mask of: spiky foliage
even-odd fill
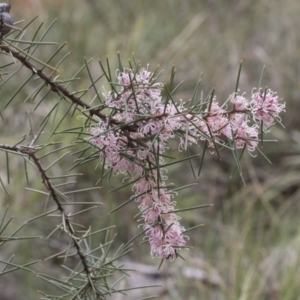
[[[93,162],[96,166],[95,174],[99,175],[98,185],[102,185],[104,179],[120,173],[125,174],[125,183],[116,189],[131,185],[135,195],[118,206],[114,211],[133,201],[138,202],[140,210],[139,216],[143,224],[143,233],[150,244],[152,254],[163,259],[177,258],[181,249],[186,247],[186,231],[179,223],[178,212],[200,208],[208,205],[179,209],[171,199],[179,190],[187,187],[176,187],[166,183],[165,168],[187,160],[195,177],[200,173],[205,152],[208,148],[219,157],[222,150],[232,151],[239,174],[243,179],[240,161],[245,148],[252,153],[263,140],[263,135],[275,121],[280,122],[279,114],[284,107],[279,105],[277,96],[268,89],[253,94],[250,102],[238,93],[239,72],[235,90],[223,105],[217,103],[213,89],[205,98],[200,92],[200,83],[196,86],[193,96],[187,101],[176,100],[174,95],[179,86],[174,86],[175,69],[171,70],[170,83],[163,85],[157,82],[158,70],[151,72],[142,68],[135,59],[125,69],[118,56],[118,73],[113,73],[108,59],[103,63],[98,61],[100,74],[95,76],[90,68],[96,65],[89,59],[68,79],[61,79],[58,71],[61,64],[67,64],[68,53],[63,53],[65,44],[60,46],[55,43],[44,41],[54,22],[43,33],[41,24],[30,39],[25,30],[32,24],[33,20],[20,31],[14,30],[3,38],[0,46],[3,63],[1,67],[2,87],[9,81],[15,81],[16,88],[10,97],[2,100],[2,118],[9,126],[11,119],[20,117],[8,111],[18,100],[19,106],[29,101],[34,105],[28,116],[28,134],[20,133],[20,139],[11,144],[1,143],[0,148],[5,153],[7,182],[10,177],[10,156],[19,156],[24,165],[24,175],[29,185],[28,190],[38,194],[45,204],[44,211],[26,221],[11,234],[2,236],[0,246],[12,241],[24,239],[35,239],[35,236],[21,237],[15,235],[30,223],[49,218],[59,219],[46,238],[64,239],[65,244],[63,249],[48,259],[63,258],[64,278],[58,278],[36,271],[33,266],[37,261],[24,264],[14,263],[12,257],[2,262],[4,266],[1,275],[17,270],[23,270],[55,286],[57,295],[42,294],[42,299],[103,299],[112,294],[126,291],[117,287],[119,282],[128,272],[116,262],[129,251],[135,237],[112,253],[113,238],[109,238],[110,227],[94,231],[90,228],[86,229],[76,222],[76,217],[95,209],[101,204],[96,201],[78,200],[77,193],[85,194],[99,186],[80,189],[73,188],[80,179],[81,174],[71,172],[82,165]],[[165,153],[169,146],[169,139],[178,136],[180,150],[185,150],[186,157],[172,158]],[[39,174],[44,188],[30,187],[30,169]],[[187,148],[192,145],[196,146],[203,141],[202,152],[191,156]],[[100,246],[92,247],[92,239],[104,231],[105,237]],[[0,226],[2,235],[12,219],[6,220],[6,210]],[[42,47],[49,57],[43,62],[36,54]],[[84,86],[77,76],[81,73],[90,79],[89,85]],[[20,96],[25,87],[31,91],[23,100]],[[109,91],[102,93],[100,81],[104,81]],[[9,189],[0,177],[2,188],[9,196]],[[68,169],[62,172],[60,167],[64,161]],[[113,282],[109,278],[119,274],[120,278]],[[72,164],[69,159],[71,155],[78,158]],[[20,85],[19,78],[24,78],[24,73],[27,78]],[[65,136],[71,136],[71,142],[64,140]],[[227,103],[232,103],[232,108],[227,111]],[[69,126],[70,120],[74,120],[75,126]],[[250,121],[255,123],[251,126],[247,125]],[[199,164],[196,170],[195,161]]]

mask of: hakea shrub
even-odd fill
[[[162,92],[164,85],[155,81],[154,74],[145,69],[135,72],[129,68],[117,74],[118,84],[122,88],[118,91],[114,89],[104,93],[106,108],[110,110],[107,117],[91,128],[90,132],[92,136],[91,143],[100,150],[100,157],[106,167],[116,174],[122,173],[131,174],[132,189],[134,193],[132,197],[138,204],[140,211],[142,225],[145,233],[145,239],[149,240],[152,256],[167,259],[175,258],[180,250],[186,247],[187,236],[184,235],[185,230],[179,223],[179,217],[175,213],[174,191],[168,189],[166,171],[163,167],[164,163],[164,153],[168,148],[168,139],[179,136],[179,151],[186,150],[189,145],[196,145],[200,141],[204,141],[213,153],[218,146],[225,146],[233,150],[246,148],[252,156],[259,143],[260,130],[268,131],[270,127],[276,120],[280,121],[279,114],[285,109],[285,104],[280,104],[278,96],[270,90],[253,90],[250,100],[236,92],[232,94],[226,104],[221,106],[213,96],[206,100],[191,105],[182,101],[175,103],[171,97],[162,98]]]

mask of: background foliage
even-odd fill
[[[221,163],[216,156],[207,154],[201,175],[195,187],[181,192],[177,200],[179,206],[191,206],[209,203],[214,204],[213,208],[182,214],[183,221],[187,227],[205,223],[203,227],[191,233],[191,250],[185,253],[186,263],[179,261],[165,266],[174,276],[160,275],[166,289],[159,290],[161,299],[298,299],[300,294],[299,227],[299,150],[300,146],[299,119],[299,48],[300,38],[298,33],[300,8],[296,0],[224,1],[219,0],[203,1],[155,1],[151,0],[113,1],[80,0],[66,1],[11,0],[14,21],[23,19],[27,21],[40,14],[36,27],[45,19],[45,27],[57,17],[56,25],[48,35],[48,40],[68,43],[67,48],[72,52],[67,62],[60,66],[60,76],[64,78],[76,71],[84,62],[83,57],[105,59],[106,55],[117,64],[116,53],[118,49],[125,60],[133,51],[143,66],[149,63],[153,70],[159,64],[164,71],[159,80],[166,82],[173,64],[177,70],[176,80],[185,82],[177,93],[178,98],[186,99],[190,97],[201,72],[203,72],[203,89],[206,93],[215,86],[219,101],[225,100],[234,89],[240,59],[244,61],[240,88],[250,94],[252,87],[257,86],[262,67],[267,65],[263,82],[287,101],[287,111],[283,121],[287,129],[288,135],[278,126],[271,132],[280,143],[265,144],[263,150],[272,161],[271,166],[260,155],[254,159],[245,154],[243,163],[244,173],[247,183],[245,188],[238,176],[230,177],[233,164],[232,157],[223,155]],[[108,194],[113,182],[106,184],[101,190],[78,195],[84,201],[100,201],[105,204],[89,213],[88,219],[79,221],[96,230],[111,225],[116,225],[117,239],[115,247],[133,237],[137,230],[137,223],[132,217],[138,211],[134,204],[126,207],[120,212],[108,216],[108,212],[130,196],[131,191]],[[23,189],[26,184],[24,176],[19,173],[19,162],[15,160],[10,162],[14,167],[9,188],[10,198],[1,191],[1,210],[9,204],[9,213],[15,215],[14,226],[18,227],[25,220],[38,213],[42,204],[37,195]],[[36,290],[52,289],[43,283],[20,272],[9,276],[3,276],[0,281],[1,299],[36,299]],[[10,126],[1,126],[1,143],[13,143],[28,122],[26,112],[32,109],[33,103],[21,104],[30,92],[24,89],[9,107],[7,113]],[[47,245],[43,239],[37,246],[35,242],[25,241],[4,249],[1,254],[14,253],[26,262],[30,258],[50,256],[49,250],[57,252],[62,245],[51,239]],[[177,165],[169,174],[171,181],[182,184],[192,182],[193,178],[187,165]],[[128,254],[127,260],[157,265],[158,261],[150,260],[146,244],[136,248]],[[77,170],[87,175],[77,184],[76,189],[83,188],[97,182],[98,176],[92,166],[82,166]],[[27,72],[21,73],[2,89],[1,99],[8,99],[16,88],[16,83]],[[25,228],[32,235],[46,236],[49,230],[43,222]],[[182,271],[182,265],[197,267],[204,275],[190,280]],[[60,275],[55,267],[55,261],[46,261],[43,267],[47,266],[56,276]],[[30,174],[30,180],[38,190],[42,182],[34,174]],[[47,57],[47,47],[35,54],[42,60]],[[88,76],[81,81],[82,86],[88,86]],[[0,159],[1,170],[5,170],[5,160]],[[97,73],[96,62],[91,64],[91,70]],[[61,164],[60,169],[69,167]],[[144,284],[151,279],[146,278]]]

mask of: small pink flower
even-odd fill
[[[230,122],[232,126],[233,130],[234,130],[238,129],[245,120],[245,114],[243,113],[233,113],[230,117]]]
[[[278,118],[280,112],[284,111],[285,106],[285,102],[284,104],[280,104],[275,92],[269,90],[268,89],[265,95],[260,89],[260,91],[252,94],[251,101],[251,111],[253,115],[254,120],[257,121],[262,121],[264,125],[264,126],[268,127],[272,125],[274,122],[274,118]]]
[[[148,226],[150,225],[143,226],[146,231],[146,236],[150,244],[151,250],[151,255],[157,257],[166,259],[175,258],[177,254],[181,249],[179,248],[184,247],[186,242],[182,234],[182,229],[176,225],[162,226],[160,224],[152,227]]]
[[[150,72],[147,70],[143,68],[142,68],[138,74],[136,75],[136,79],[137,83],[146,84],[148,84],[151,78],[152,74],[152,72]]]
[[[245,97],[238,95],[234,97],[234,94],[231,99],[231,101],[234,105],[235,112],[236,111],[242,111],[247,109],[249,105],[249,102]]]
[[[117,77],[118,78],[118,82],[121,84],[125,86],[130,86],[131,83],[130,76],[132,79],[133,75],[130,71],[129,73],[127,72],[120,72]]]
[[[182,233],[182,231],[185,229],[175,223],[169,226],[165,233],[165,241],[171,245],[178,246],[184,246],[186,242]]]
[[[253,152],[256,148],[258,144],[258,129],[257,131],[258,125],[254,124],[251,128],[246,122],[243,122],[236,132],[235,139],[236,148],[238,149],[242,149],[243,148],[245,144],[249,152]]]
[[[230,123],[228,119],[228,118],[223,117],[219,119],[219,125],[218,123],[220,133],[225,136],[229,139],[231,140],[232,138],[232,129],[230,125]]]
[[[205,135],[200,139],[205,139],[208,141],[209,147],[214,147],[214,142],[220,143],[224,143],[221,136],[222,135],[229,139],[232,139],[232,130],[225,110],[219,106],[219,105],[214,99],[211,106],[209,114],[206,118],[206,122],[198,122],[202,131]]]
[[[225,110],[220,107],[218,102],[216,102],[216,98],[214,98],[211,104],[210,108],[209,115],[213,116],[216,115],[220,115],[226,112],[225,111]]]

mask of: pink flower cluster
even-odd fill
[[[207,141],[210,148],[215,148],[217,144],[225,144],[229,141],[233,142],[236,149],[241,149],[246,146],[248,151],[252,152],[257,148],[259,140],[258,137],[259,133],[258,131],[259,127],[257,123],[262,121],[265,129],[271,126],[274,122],[275,118],[280,120],[279,115],[285,109],[285,104],[280,104],[275,93],[267,89],[266,96],[260,91],[252,94],[250,102],[243,96],[235,94],[231,96],[231,102],[233,105],[233,109],[228,111],[221,107],[215,98],[207,105],[207,109],[201,114],[196,115],[192,114],[185,115],[186,119],[190,120],[188,125],[188,129],[184,131],[189,133],[185,138],[181,138],[180,148],[186,150],[187,142],[194,143],[199,139],[203,141]],[[251,119],[251,115],[255,124],[250,125]]]
[[[276,96],[276,93],[270,90],[268,90],[264,93],[261,91],[252,94],[250,105],[251,105],[251,111],[253,115],[253,119],[256,121],[262,121],[264,126],[267,127],[271,126],[274,122],[274,118],[279,118],[279,114],[285,109],[285,104],[280,104],[279,101],[278,96]]]
[[[234,94],[231,98],[233,109],[227,112],[226,107],[221,107],[214,97],[201,112],[186,108],[184,103],[175,104],[171,101],[163,103],[161,94],[162,84],[154,83],[153,74],[145,69],[141,69],[137,74],[128,69],[118,74],[118,84],[122,86],[119,92],[113,91],[103,93],[107,107],[110,111],[109,117],[105,120],[101,120],[97,126],[91,128],[91,143],[100,150],[100,156],[106,167],[113,170],[114,174],[130,172],[133,176],[132,188],[134,192],[134,198],[139,207],[146,237],[150,244],[152,255],[166,259],[176,257],[181,248],[185,248],[186,238],[183,234],[184,229],[179,223],[179,217],[174,213],[175,202],[171,200],[174,195],[171,191],[167,189],[165,171],[161,166],[164,164],[163,154],[167,148],[167,141],[178,133],[180,137],[179,149],[185,149],[191,144],[197,144],[199,140],[207,141],[209,147],[214,148],[218,145],[233,145],[237,149],[247,148],[249,152],[253,152],[258,144],[258,127],[257,122],[263,122],[266,128],[273,124],[275,118],[279,118],[279,113],[285,108],[284,104],[279,104],[278,98],[274,92],[267,90],[265,96],[261,91],[253,93],[250,102],[243,96]],[[254,124],[250,125],[252,119]],[[111,122],[112,118],[116,122]]]
[[[186,243],[185,238],[182,233],[184,228],[179,225],[179,217],[173,213],[175,202],[170,201],[173,196],[172,192],[167,190],[165,182],[166,178],[163,169],[159,169],[159,175],[156,169],[157,161],[161,164],[165,163],[161,155],[166,150],[166,141],[174,136],[174,132],[180,128],[181,116],[177,116],[178,111],[176,107],[170,103],[166,105],[161,102],[161,84],[152,84],[152,74],[143,68],[137,75],[131,71],[119,73],[118,82],[123,85],[120,93],[104,93],[107,107],[111,109],[114,120],[128,124],[134,124],[134,130],[125,132],[120,129],[116,129],[107,122],[100,121],[98,126],[91,128],[92,144],[100,149],[100,156],[107,168],[113,169],[114,173],[133,172],[138,178],[133,185],[134,197],[139,206],[146,237],[151,247],[151,255],[166,259],[176,257],[177,253]]]
[[[141,219],[144,223],[143,227],[146,234],[146,238],[149,242],[151,247],[151,255],[154,256],[167,259],[176,257],[178,252],[186,243],[185,237],[183,235],[184,228],[178,222],[179,218],[176,214],[172,212],[175,208],[175,202],[171,200],[173,194],[168,191],[164,182],[162,181],[158,187],[157,171],[156,170],[149,173],[150,177],[146,176],[139,178],[139,180],[133,184],[133,190],[135,193],[136,202],[138,202],[141,213]],[[160,176],[164,176],[163,171],[160,169]]]

